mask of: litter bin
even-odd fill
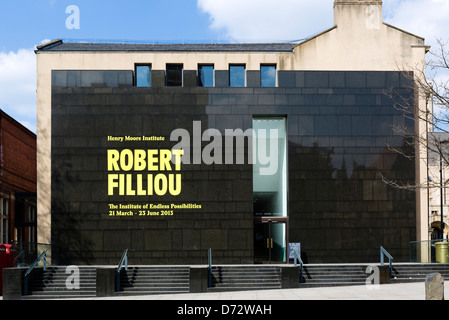
[[[448,254],[449,256],[449,242],[439,242],[435,243],[435,252],[436,262],[441,263],[449,263],[449,259]]]
[[[10,244],[0,244],[0,295],[2,294],[3,286],[3,268],[7,268],[14,267],[14,256],[13,254],[15,251]]]

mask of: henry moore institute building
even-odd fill
[[[395,105],[397,96],[409,103],[411,109],[421,110],[426,105],[413,81],[423,67],[428,49],[423,38],[382,22],[382,2],[375,0],[334,0],[334,26],[300,43],[176,44],[71,43],[59,40],[37,47],[37,62],[38,242],[51,244],[57,252],[59,264],[116,264],[125,248],[134,264],[206,264],[208,250],[212,249],[214,262],[228,264],[287,263],[292,246],[299,244],[303,262],[318,263],[379,261],[379,246],[385,247],[399,261],[409,261],[411,241],[428,240],[427,201],[422,190],[413,191],[397,188],[385,182],[388,178],[400,184],[418,184],[426,180],[426,168],[418,144],[415,149],[399,127],[418,133],[425,132],[423,123],[405,116]],[[398,150],[415,153],[415,158],[406,158]]]

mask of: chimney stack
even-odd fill
[[[359,28],[366,27],[366,29],[379,29],[383,21],[382,12],[382,0],[334,0],[334,25],[341,27]]]

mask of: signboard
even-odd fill
[[[300,257],[301,253],[300,246],[300,243],[289,243],[289,259],[293,259],[295,258],[294,253],[294,251],[296,251]]]

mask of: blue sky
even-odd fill
[[[44,41],[62,39],[66,41],[111,42],[158,42],[162,43],[203,42],[207,43],[228,41],[251,42],[288,41],[302,39],[331,27],[333,23],[333,0],[149,0],[0,0],[0,108],[15,118],[31,130],[36,132],[36,76],[34,47]],[[426,38],[429,45],[434,43],[436,36],[449,41],[449,0],[383,0],[383,11],[384,21]],[[66,8],[71,5],[76,5],[80,11],[80,29],[70,29],[66,28],[66,21],[70,14],[66,13]]]
[[[163,1],[145,0],[129,0],[125,1],[103,0],[2,0],[0,6],[0,51],[11,50],[15,51],[21,48],[27,48],[40,43],[44,39],[77,39],[93,41],[97,40],[132,41],[200,40],[214,39],[218,36],[208,28],[209,22],[209,16],[197,9],[196,0],[167,0]],[[80,29],[66,29],[66,19],[71,15],[66,13],[66,8],[70,5],[77,5],[80,10]]]

